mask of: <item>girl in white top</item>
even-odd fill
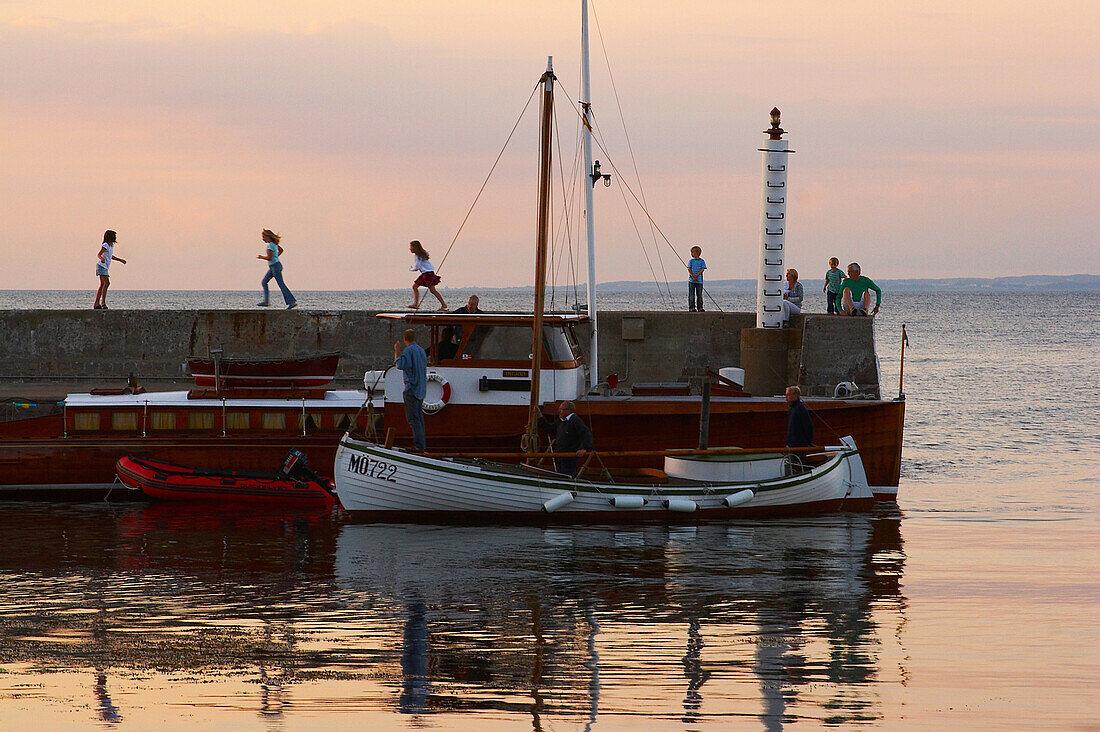
[[[110,283],[109,268],[112,261],[117,261],[126,265],[126,260],[112,255],[117,238],[116,231],[108,230],[104,232],[103,242],[97,258],[96,273],[100,281],[93,308],[98,309],[107,309],[106,296]]]
[[[414,262],[409,271],[417,271],[421,273],[414,282],[412,286],[414,301],[406,307],[417,310],[420,301],[419,286],[425,286],[436,298],[440,304],[439,311],[444,311],[448,309],[444,300],[435,288],[442,279],[435,273],[435,269],[429,260],[429,254],[417,239],[410,242],[410,252],[414,254]]]

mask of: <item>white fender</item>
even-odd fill
[[[608,501],[614,508],[631,509],[638,509],[644,507],[646,499],[642,496],[628,495],[626,496],[615,496]]]
[[[698,507],[697,503],[693,500],[681,498],[674,498],[663,501],[664,505],[668,510],[676,512],[683,512],[687,513],[695,511]]]
[[[724,498],[722,502],[727,507],[734,507],[746,503],[755,497],[754,491],[750,489],[746,489],[730,495]]]
[[[542,504],[542,510],[546,512],[553,512],[571,503],[576,498],[577,492],[565,491],[548,500]]]

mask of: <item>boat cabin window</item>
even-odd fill
[[[193,411],[188,413],[188,429],[195,430],[212,430],[214,425],[214,414],[211,412],[199,412]]]
[[[77,430],[98,430],[100,427],[100,415],[98,412],[84,413],[79,412],[74,414],[74,428]]]
[[[111,429],[119,431],[136,431],[138,428],[138,417],[137,412],[121,412],[117,411],[111,413]],[[97,429],[98,427],[98,415],[96,415],[97,419]]]
[[[461,359],[520,361],[531,361],[531,330],[529,326],[479,325],[473,330],[461,355]],[[543,326],[544,356],[546,360],[557,362],[568,362],[576,360],[575,352],[564,330],[559,326]]]
[[[472,331],[463,353],[463,358],[482,360],[530,360],[531,352],[531,329],[520,326],[480,325]]]
[[[263,430],[281,430],[286,429],[286,415],[282,413],[274,413],[266,412],[262,414],[262,420],[261,424]]]
[[[246,430],[250,428],[250,416],[249,412],[231,411],[226,414],[226,421],[225,428],[232,430]]]
[[[172,412],[160,412],[154,411],[149,414],[149,428],[153,430],[174,430],[176,427],[176,415]]]
[[[544,346],[548,359],[557,362],[566,362],[578,360],[572,343],[567,336],[565,329],[557,326],[543,326]]]

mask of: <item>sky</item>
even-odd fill
[[[285,276],[292,289],[375,289],[410,285],[408,241],[419,238],[439,265],[551,54],[560,84],[557,117],[568,182],[577,121],[567,100],[578,100],[580,0],[453,0],[261,2],[250,0],[0,0],[0,204],[9,250],[0,289],[94,289],[94,263],[105,228],[119,232],[111,286],[124,289],[250,289],[265,274],[259,230],[268,227],[283,234]],[[773,106],[780,107],[791,146],[786,261],[816,280],[831,256],[858,261],[872,278],[1098,273],[1100,257],[1100,3],[1090,0],[772,1],[592,0],[602,37],[592,25],[592,101],[604,148],[594,155],[615,164],[613,186],[595,190],[597,280],[684,280],[681,258],[698,243],[712,279],[756,277],[759,245],[762,134]],[[525,285],[533,282],[538,134],[533,102],[441,269],[445,287]],[[568,229],[556,213],[556,278],[568,278],[569,247],[582,248],[575,205]],[[632,197],[637,194],[668,241],[654,236]],[[584,278],[584,253],[575,251],[571,268]]]

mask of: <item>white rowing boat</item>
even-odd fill
[[[722,449],[699,451],[670,451],[665,458],[665,470],[616,480],[608,473],[598,480],[571,477],[540,468],[468,458],[420,454],[345,435],[338,449],[335,464],[336,492],[344,509],[384,520],[433,520],[464,521],[546,519],[592,522],[645,520],[674,522],[694,519],[812,514],[869,507],[873,501],[856,444],[849,436],[841,439],[842,444],[807,458],[822,461],[801,473],[782,453],[761,453]]]

